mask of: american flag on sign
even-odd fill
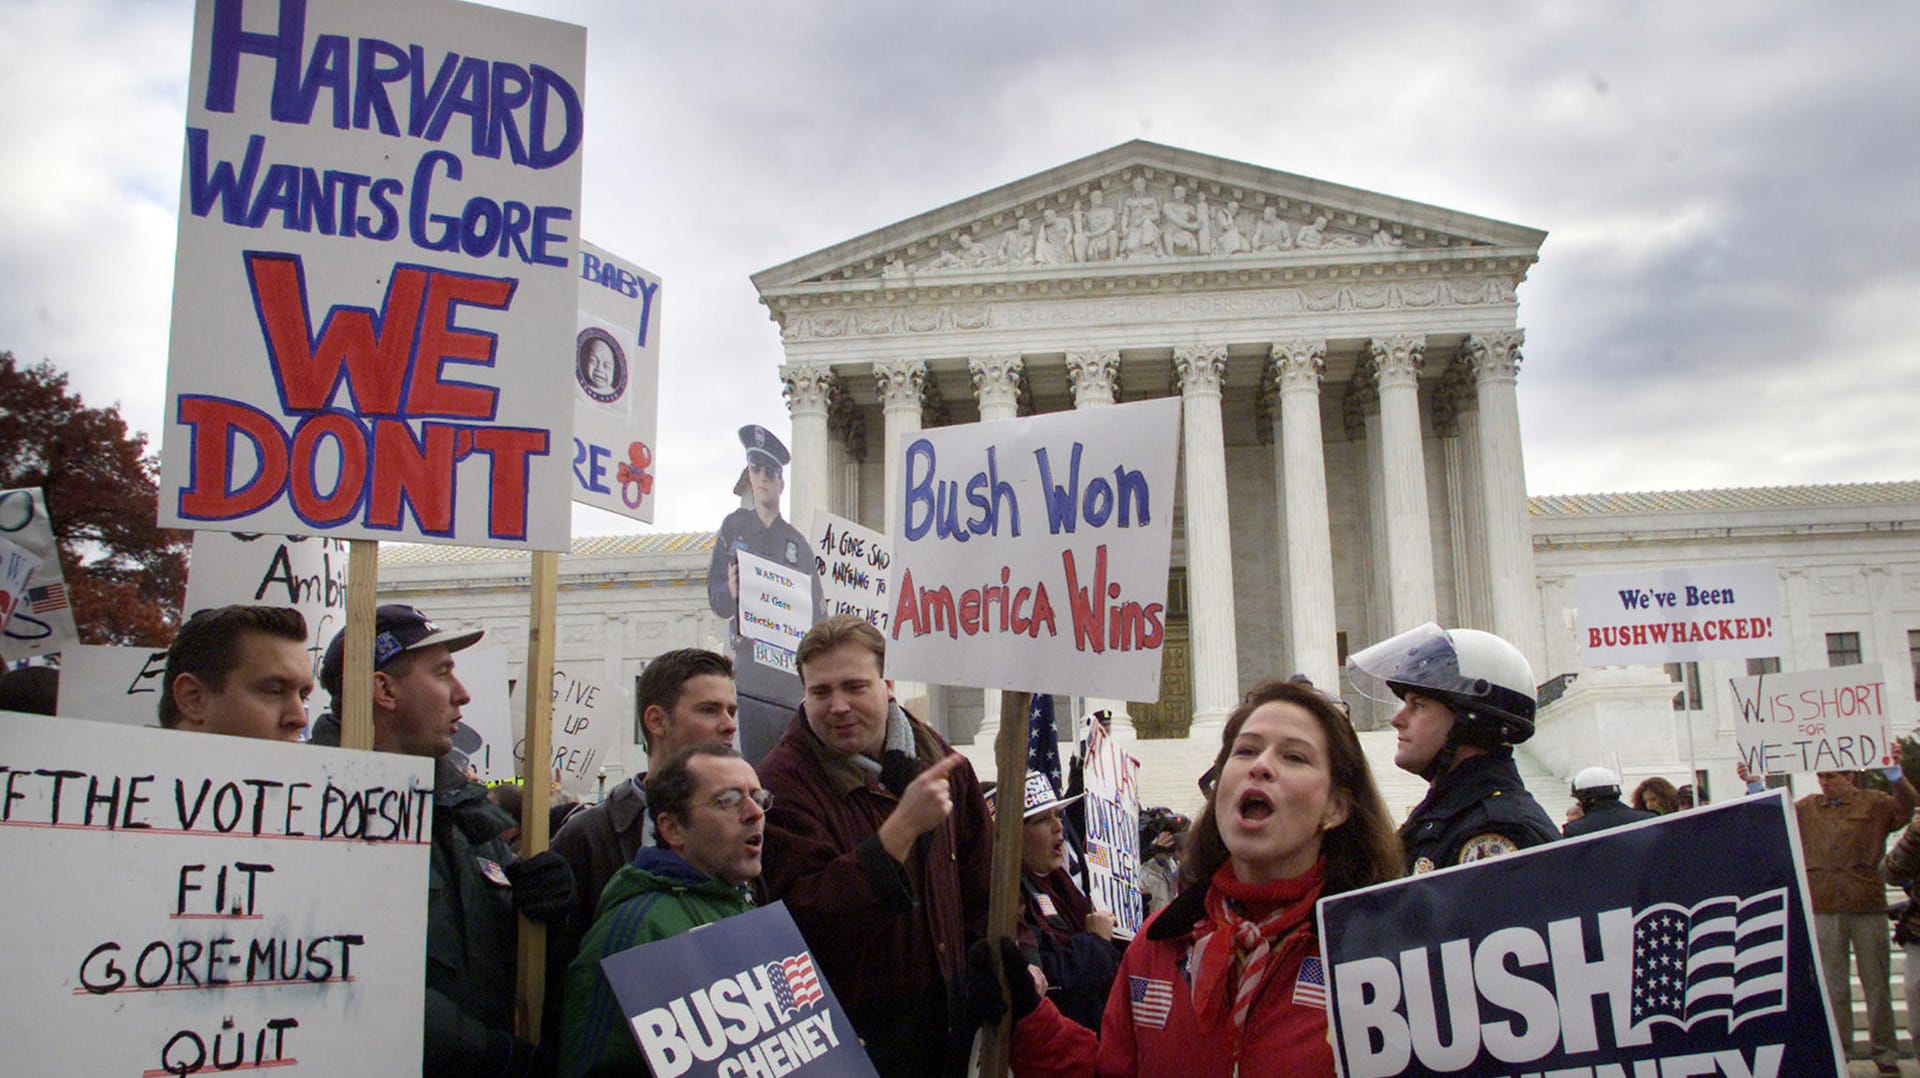
[[[825,997],[809,953],[802,953],[767,965],[767,972],[779,1003],[789,1011],[817,1004]]]
[[[1636,1031],[1662,1020],[1687,1030],[1704,1018],[1724,1017],[1730,1032],[1746,1020],[1787,1009],[1787,889],[1781,888],[1743,899],[1731,895],[1704,900],[1690,909],[1666,903],[1643,910],[1635,917],[1632,1024]]]
[[[39,614],[56,612],[67,608],[69,604],[66,587],[62,582],[30,588],[26,591],[28,607],[32,613]]]
[[[1172,985],[1170,981],[1134,976],[1129,976],[1129,995],[1134,1022],[1138,1025],[1143,1025],[1158,1029],[1164,1029],[1171,1008],[1172,998]]]
[[[1326,980],[1321,959],[1316,955],[1309,955],[1302,960],[1291,1001],[1297,1005],[1307,1006],[1325,1010],[1327,1006]]]
[[[1108,844],[1095,840],[1089,839],[1086,854],[1086,859],[1090,865],[1110,870],[1113,866],[1111,850]]]

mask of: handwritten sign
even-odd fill
[[[1897,750],[1889,736],[1884,665],[1874,663],[1728,679],[1739,718],[1735,739],[1742,761],[1755,773],[1785,774],[1823,771],[1881,769],[1897,763]]]
[[[15,544],[40,560],[27,587],[24,598],[0,634],[0,657],[10,662],[33,656],[56,654],[79,640],[43,494],[39,488],[0,489],[0,537]]]
[[[8,874],[9,915],[0,928],[9,973],[0,980],[0,1030],[10,1074],[162,1075],[285,1066],[297,1074],[419,1075],[421,1063],[427,867],[432,813],[431,760],[0,713],[0,860],[33,869]]]
[[[184,608],[189,612],[235,604],[280,606],[298,609],[306,620],[313,673],[317,679],[324,648],[345,625],[348,556],[345,542],[335,538],[199,531],[194,534]]]
[[[585,240],[580,246],[578,329],[567,362],[576,388],[572,468],[574,483],[573,500],[645,522],[653,520],[661,301],[661,279]]]
[[[477,772],[480,780],[488,783],[516,778],[516,762],[522,754],[519,738],[525,720],[515,716],[509,690],[509,658],[505,648],[486,639],[459,652],[456,657],[456,674],[472,699],[462,707],[462,718],[455,730],[455,748]]]
[[[1781,653],[1778,574],[1772,563],[1736,563],[1727,565],[1672,567],[1578,576],[1576,584],[1583,666],[1625,665],[1774,656]]]
[[[891,564],[891,545],[883,534],[823,510],[815,510],[811,538],[815,548],[816,572],[822,586],[825,609],[820,616],[851,614],[858,615],[885,632],[891,613],[886,584]]]
[[[0,536],[0,631],[4,630],[26,597],[29,580],[41,563],[41,559],[7,538]]]
[[[553,377],[551,355],[575,324],[585,38],[581,27],[445,0],[406,3],[199,0],[194,26],[162,458],[160,523],[175,527],[566,550],[572,406],[568,383]]]
[[[813,621],[812,579],[803,571],[797,571],[742,549],[737,553],[740,590],[739,603],[740,632],[743,636],[770,644],[787,651],[794,651]]]
[[[1140,882],[1138,763],[1111,738],[1099,722],[1088,723],[1083,773],[1089,895],[1094,907],[1116,915],[1115,935],[1129,939],[1139,930],[1143,917]]]
[[[933,429],[903,439],[887,472],[901,483],[901,519],[887,522],[893,548],[887,676],[907,680],[1150,701],[1158,699],[1160,662],[1164,636],[1180,400],[1168,398],[1111,407]]]
[[[625,693],[619,687],[606,685],[596,673],[597,663],[577,665],[557,662],[551,684],[551,757],[537,774],[550,780],[557,772],[565,792],[585,797],[596,791],[598,776],[630,712]],[[525,761],[525,708],[519,704],[517,695],[512,711],[516,732],[514,760]]]
[[[71,645],[62,652],[56,715],[138,726],[157,727],[167,653],[165,649],[102,645]]]
[[[1431,1075],[1764,1075],[1838,1078],[1848,1073],[1821,986],[1795,823],[1783,792],[1726,802],[1321,900],[1317,908],[1327,981],[1290,987],[1297,1003],[1303,989],[1332,1005],[1330,1031],[1340,1075],[1349,1078]]]
[[[783,903],[776,903],[603,958],[601,965],[653,1075],[663,1078],[730,1078],[741,1075],[790,1073],[823,1078],[870,1078],[876,1074],[856,1034]],[[725,1013],[724,1034],[706,1018]]]

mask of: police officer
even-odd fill
[[[1429,781],[1430,791],[1400,829],[1410,875],[1500,855],[1557,839],[1560,831],[1524,787],[1513,760],[1512,747],[1534,733],[1535,683],[1530,665],[1515,647],[1493,634],[1467,629],[1444,630],[1429,622],[1359,652],[1349,659],[1350,672],[1363,693],[1378,700],[1397,699],[1401,705],[1391,724],[1399,734],[1394,764]]]
[[[1654,819],[1658,815],[1650,811],[1632,808],[1622,803],[1620,778],[1605,767],[1595,766],[1581,770],[1571,782],[1571,793],[1582,807],[1582,817],[1565,825],[1564,836],[1571,837],[1601,831],[1645,819]]]
[[[805,535],[781,517],[780,500],[784,490],[784,468],[791,458],[788,450],[776,436],[760,425],[747,425],[739,429],[739,438],[746,451],[747,467],[743,478],[751,491],[751,504],[727,515],[716,536],[708,577],[710,607],[717,616],[728,620],[740,702],[739,734],[742,753],[754,764],[773,745],[800,699],[800,682],[787,666],[762,661],[773,657],[763,648],[756,652],[754,640],[740,636],[738,625],[739,574],[737,553],[743,550],[805,574],[810,579],[814,612],[807,625],[826,615],[814,554]]]

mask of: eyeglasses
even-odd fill
[[[750,801],[763,812],[769,810],[775,799],[771,792],[763,788],[750,791],[743,791],[737,788],[728,788],[711,797],[709,804],[722,811],[739,811],[745,802]]]

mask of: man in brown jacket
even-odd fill
[[[862,618],[842,615],[817,623],[800,642],[795,658],[805,689],[803,704],[757,769],[762,782],[776,796],[767,818],[763,882],[769,895],[785,902],[880,1075],[919,1078],[965,1072],[967,1031],[960,1019],[960,977],[968,944],[984,935],[991,871],[991,824],[978,781],[970,764],[929,728],[900,709],[883,674],[885,638]]]
[[[1885,885],[1880,870],[1888,836],[1910,820],[1920,796],[1896,766],[1886,769],[1893,794],[1857,788],[1853,772],[1818,772],[1821,793],[1803,797],[1794,803],[1803,846],[1821,965],[1843,1046],[1852,1045],[1852,1013],[1848,955],[1851,949],[1866,1000],[1873,1057],[1881,1075],[1898,1075],[1889,981],[1890,950]]]

